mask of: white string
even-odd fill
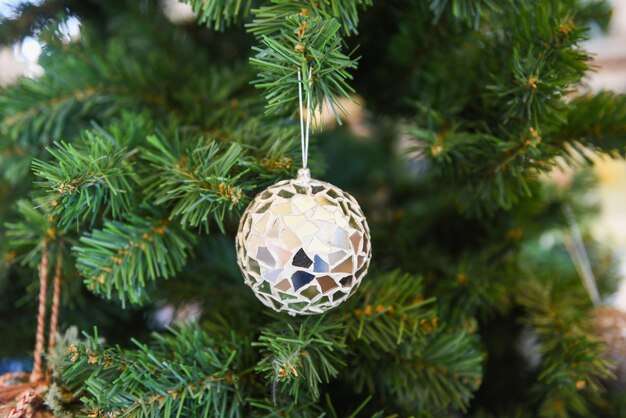
[[[308,158],[308,153],[310,133],[311,107],[311,96],[310,91],[312,80],[312,68],[309,69],[308,80],[307,98],[306,113],[306,129],[305,131],[304,115],[302,93],[302,83],[303,85],[301,70],[298,68],[298,82],[299,104],[300,118],[301,138],[302,160],[303,168],[307,168]]]
[[[302,89],[302,82],[301,71],[302,70],[298,69],[298,82],[299,104],[300,125],[301,131],[301,145],[302,159],[303,167],[306,168],[306,162],[307,158],[305,156],[305,136],[304,127],[303,112]]]
[[[601,300],[597,286],[597,282],[590,263],[589,258],[584,243],[581,232],[575,217],[573,209],[569,205],[565,205],[562,209],[570,228],[570,233],[564,233],[565,242],[566,248],[581,279],[594,305],[598,306],[601,302]]]

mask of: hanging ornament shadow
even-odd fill
[[[301,72],[298,77],[303,168],[299,169],[297,178],[280,182],[265,189],[252,200],[241,218],[236,239],[237,260],[246,282],[252,289],[259,300],[274,310],[287,312],[292,315],[320,314],[339,305],[356,291],[367,272],[371,257],[370,234],[366,219],[357,201],[349,194],[334,185],[311,178],[307,163],[310,126],[310,94],[307,89],[307,120],[304,124]],[[310,87],[311,74],[309,70],[308,80]]]

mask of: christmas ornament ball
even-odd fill
[[[248,206],[241,219],[236,240],[238,262],[246,282],[265,305],[277,311],[285,311],[292,315],[319,314],[340,304],[354,293],[367,272],[371,256],[369,229],[364,215],[357,202],[351,195],[328,183],[311,179],[309,169],[300,169],[296,179],[282,181],[271,186],[257,195]]]

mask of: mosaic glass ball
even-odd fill
[[[241,219],[236,241],[238,263],[248,285],[265,305],[277,311],[285,311],[292,315],[319,314],[340,304],[355,292],[367,271],[371,256],[369,229],[365,218],[357,202],[352,196],[331,184],[310,178],[309,169],[301,169],[297,179],[282,181],[271,186],[256,196],[247,208]]]

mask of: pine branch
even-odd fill
[[[292,320],[279,319],[263,327],[254,347],[259,347],[258,355],[249,358],[250,351],[243,348],[249,344],[239,333],[236,337],[241,350],[229,365],[233,382],[248,382],[252,386],[238,387],[237,392],[241,402],[248,402],[253,412],[249,416],[262,416],[291,411],[289,416],[308,416],[319,407],[320,384],[329,382],[339,376],[358,387],[367,386],[384,398],[391,397],[407,411],[415,411],[416,405],[428,406],[427,410],[440,410],[447,407],[463,408],[477,384],[482,357],[475,347],[476,339],[465,331],[444,329],[433,315],[429,302],[418,297],[422,282],[410,276],[393,273],[364,284],[364,293],[349,304],[355,308],[346,312],[337,311],[325,316],[305,319],[295,326]],[[156,341],[148,346],[140,345],[139,350],[99,349],[93,346],[78,347],[71,352],[65,376],[71,387],[85,387],[88,393],[82,400],[94,411],[137,411],[135,416],[145,416],[168,405],[180,408],[179,389],[171,389],[172,381],[186,380],[189,373],[178,372],[177,356],[186,355],[188,343],[185,329],[170,336],[155,336]],[[206,327],[207,331],[194,334],[193,341],[204,346],[194,345],[188,352],[203,352],[215,347],[215,353],[228,355],[223,348],[231,327],[221,323]],[[236,371],[244,369],[264,375],[276,398],[281,394],[290,396],[290,401],[276,405],[260,398],[258,385]],[[354,363],[347,371],[344,367],[349,346],[355,353]],[[214,375],[210,370],[195,367],[199,375]],[[168,370],[157,369],[162,359],[168,359]],[[204,380],[196,374],[193,379],[183,381],[183,385]],[[193,368],[194,360],[187,359],[180,363]],[[239,403],[237,411],[246,411],[246,406]],[[187,390],[195,390],[198,385],[194,383]],[[385,368],[378,367],[382,361],[386,364]],[[179,391],[174,396],[169,390]]]
[[[342,357],[346,355],[347,346],[343,343],[340,335],[341,323],[326,323],[323,316],[318,318],[309,318],[302,322],[298,328],[284,321],[277,323],[274,327],[264,329],[258,342],[252,344],[261,348],[262,359],[257,366],[257,371],[266,375],[273,385],[274,398],[277,391],[287,393],[293,397],[292,401],[297,403],[302,391],[308,391],[314,400],[319,397],[319,384],[328,383],[338,375],[340,367],[344,365]]]
[[[349,317],[343,320],[350,346],[358,353],[355,361],[343,375],[361,392],[365,387],[371,392],[380,393],[383,398],[396,403],[409,413],[421,408],[431,411],[440,411],[447,408],[466,410],[473,393],[480,384],[482,372],[482,354],[477,348],[478,338],[469,331],[453,329],[441,324],[432,305],[433,300],[424,300],[422,296],[422,282],[418,277],[396,273],[386,274],[365,282],[357,295],[356,306]],[[380,368],[381,361],[385,364],[385,368]]]
[[[468,250],[457,257],[451,257],[443,254],[433,260],[432,265],[439,270],[430,273],[434,279],[430,281],[430,292],[438,295],[439,315],[452,324],[459,324],[474,316],[481,318],[491,317],[495,313],[504,313],[508,311],[511,305],[510,286],[516,271],[510,264],[510,258],[505,256],[516,249],[513,236],[520,231],[504,231],[500,235],[504,241],[503,245],[492,248],[481,248],[477,250]]]
[[[441,19],[445,12],[449,12],[456,19],[471,25],[478,30],[482,16],[491,12],[498,11],[500,5],[496,2],[492,1],[472,0],[431,0],[429,6],[434,16],[435,22]]]
[[[573,146],[574,150],[579,152],[574,157],[584,156],[588,150],[618,156],[626,156],[626,95],[620,95],[606,91],[592,96],[588,95],[578,97],[572,100],[570,108],[566,116],[566,122],[559,131],[554,134],[554,142],[555,146],[567,144]]]
[[[475,29],[479,28],[482,20],[486,22],[490,19],[494,19],[494,14],[501,14],[506,10],[512,10],[517,12],[533,4],[531,1],[501,0],[492,1],[488,0],[430,0],[430,9],[434,15],[434,22],[439,21],[444,16],[450,16],[471,26]],[[610,4],[603,0],[592,1],[568,0],[563,2],[571,9],[578,9],[577,19],[583,23],[587,23],[594,22],[606,30],[610,16],[611,10]]]
[[[246,152],[250,154],[257,164],[253,164],[250,169],[255,171],[255,175],[259,176],[264,180],[275,182],[277,173],[287,174],[291,176],[295,175],[295,161],[300,158],[299,126],[292,121],[277,117],[260,116],[255,115],[242,121],[231,128],[222,130],[224,135],[218,138],[224,142],[237,142],[246,148]]]
[[[572,91],[588,69],[589,56],[579,48],[580,43],[587,38],[587,28],[577,23],[570,9],[556,2],[546,5],[534,4],[522,12],[509,11],[501,18],[504,25],[515,25],[517,31],[504,31],[498,36],[494,37],[494,42],[490,47],[497,58],[488,64],[493,71],[492,76],[493,82],[487,85],[484,99],[500,116],[501,123],[509,128],[511,123],[520,124],[524,128],[532,127],[538,129],[542,123],[548,126],[556,122],[564,120],[563,111],[566,106],[563,98]]]
[[[379,393],[383,402],[394,404],[409,414],[421,409],[436,412],[451,409],[466,411],[473,394],[481,384],[483,355],[477,348],[479,341],[476,335],[464,330],[447,329],[440,327],[426,338],[413,340],[399,345],[394,354],[377,358],[361,358],[358,364],[354,363],[344,378],[353,383],[359,392],[365,389]],[[384,369],[379,367],[382,361],[385,365]]]
[[[345,35],[354,34],[358,33],[359,12],[358,8],[365,8],[372,5],[373,0],[324,0],[317,2],[290,0],[273,0],[271,5],[263,6],[253,10],[254,16],[254,20],[247,25],[250,32],[258,36],[265,35],[273,35],[285,31],[285,23],[294,16],[301,14],[308,16],[325,19],[334,18],[340,23],[342,31]]]
[[[289,121],[277,118],[260,118],[253,114],[238,118],[236,124],[223,126],[219,132],[213,131],[198,138],[201,133],[178,131],[172,140],[159,136],[149,136],[140,154],[143,164],[141,168],[143,192],[154,204],[167,207],[172,219],[176,218],[182,224],[208,230],[212,219],[223,232],[225,218],[231,215],[236,216],[243,210],[252,190],[261,190],[285,176],[293,176],[295,167],[294,161],[300,153],[295,140],[297,127]],[[213,139],[213,134],[220,138],[219,142]]]
[[[118,219],[131,211],[134,185],[138,182],[132,157],[136,150],[123,149],[115,138],[102,129],[97,129],[92,132],[86,131],[82,137],[82,143],[75,146],[64,142],[57,143],[55,148],[47,148],[52,157],[53,161],[48,162],[36,159],[33,162],[33,170],[38,177],[43,178],[38,184],[43,190],[42,196],[51,209],[50,213],[58,222],[58,227],[65,228],[73,224],[77,225],[86,221],[93,227],[97,215],[106,215],[110,209],[112,218]]]
[[[16,203],[16,211],[21,219],[18,221],[5,223],[6,231],[6,236],[8,240],[8,248],[16,252],[14,256],[20,255],[23,259],[23,263],[28,264],[31,268],[35,268],[41,259],[41,246],[44,239],[54,239],[57,235],[57,231],[55,226],[51,219],[29,201],[25,200],[21,200]],[[55,249],[49,249],[51,252]]]
[[[433,164],[431,174],[440,181],[447,181],[457,189],[453,198],[462,210],[474,215],[491,214],[498,208],[509,209],[522,198],[530,195],[532,182],[537,178],[537,173],[548,169],[552,166],[543,160],[545,154],[537,159],[531,158],[541,156],[537,146],[542,137],[533,128],[515,142],[503,139],[487,134],[460,132],[453,129],[441,133],[424,129],[410,129],[411,134],[420,141],[416,149]]]
[[[251,12],[255,14],[256,22],[248,26],[255,32],[261,27],[263,33],[279,30],[282,25],[281,19],[304,10],[311,14],[331,16],[339,20],[346,35],[357,32],[359,18],[358,13],[360,8],[371,6],[373,0],[324,0],[316,2],[297,0],[272,0],[273,6],[265,5],[259,9],[261,1],[245,0],[185,0],[190,4],[200,24],[205,24],[215,30],[222,30],[234,24],[246,21]],[[266,11],[272,9],[272,14]]]
[[[249,99],[246,95],[251,74],[242,67],[213,69],[207,56],[186,43],[176,44],[180,30],[165,22],[157,29],[155,23],[145,27],[134,21],[132,25],[121,25],[122,34],[105,42],[96,42],[99,36],[84,28],[79,41],[66,44],[50,35],[47,46],[47,53],[40,61],[46,72],[37,80],[23,79],[18,83],[5,89],[0,97],[0,131],[2,151],[13,158],[2,158],[3,171],[17,171],[16,166],[28,165],[32,156],[46,160],[45,147],[62,138],[70,143],[93,122],[107,125],[119,115],[122,109],[130,111],[140,109],[163,126],[184,125],[209,130],[227,129],[235,126],[251,113],[260,113],[259,98]],[[171,51],[169,56],[158,51]],[[144,71],[148,67],[159,71]],[[200,72],[206,76],[197,77]]]
[[[538,335],[542,357],[539,380],[534,389],[543,394],[541,409],[543,415],[553,417],[563,416],[566,411],[581,414],[589,413],[589,406],[586,399],[603,391],[601,381],[613,376],[610,363],[602,356],[604,348],[601,343],[590,335],[585,316],[586,310],[580,296],[564,289],[558,292],[548,284],[542,284],[535,280],[519,285],[517,291],[517,300],[526,310],[525,321]]]
[[[377,359],[384,353],[393,353],[402,342],[417,336],[423,336],[432,331],[433,323],[437,322],[433,305],[434,298],[425,300],[422,293],[422,279],[410,275],[393,272],[380,275],[373,280],[366,280],[359,290],[358,296],[351,302],[351,313],[347,319],[342,320],[349,341],[367,351],[367,355]]]
[[[123,92],[118,87],[105,82],[110,76],[100,60],[116,65],[115,59],[112,55],[104,59],[93,50],[94,57],[90,60],[79,57],[81,47],[73,45],[74,54],[68,53],[61,59],[45,63],[46,74],[37,80],[22,79],[20,83],[8,88],[0,98],[1,134],[19,145],[37,142],[46,145],[61,137],[72,137],[76,132],[76,125],[88,118],[98,115],[99,119],[107,117],[121,98],[115,95]],[[55,51],[51,44],[51,50]]]
[[[358,34],[359,14],[359,8],[362,9],[372,6],[374,0],[324,0],[315,4],[320,10],[329,15],[332,16],[340,21],[345,35],[354,34]]]
[[[233,335],[229,338],[217,340],[195,326],[185,326],[177,330],[171,330],[171,335],[154,334],[150,347],[135,341],[136,350],[125,350],[118,347],[105,349],[98,340],[97,334],[86,343],[69,346],[66,367],[63,373],[64,379],[82,398],[86,408],[85,413],[97,416],[109,416],[142,417],[155,416],[206,417],[210,416],[241,417],[243,400],[240,383],[243,371],[236,370],[248,341]]]
[[[110,299],[115,296],[124,304],[127,300],[134,304],[140,304],[147,299],[146,288],[148,282],[160,278],[170,278],[183,267],[194,242],[194,236],[178,226],[167,221],[136,215],[129,215],[126,221],[106,221],[102,230],[95,230],[82,236],[79,243],[72,249],[77,257],[77,266],[84,278],[89,289]]]
[[[251,342],[248,338],[232,331],[227,323],[208,324],[201,330],[199,326],[191,324],[182,325],[179,329],[170,329],[168,334],[154,334],[149,346],[135,342],[136,349],[106,348],[98,341],[97,334],[84,344],[75,344],[68,350],[63,372],[63,383],[69,387],[76,397],[81,396],[85,407],[84,412],[104,416],[111,414],[133,417],[166,416],[179,416],[270,417],[283,416],[309,418],[322,416],[324,409],[322,404],[300,392],[299,401],[277,405],[270,399],[259,398],[268,391],[265,386],[258,384],[250,348]],[[310,340],[307,346],[315,357],[318,349],[327,350],[322,341]],[[275,338],[266,334],[268,342]],[[305,372],[310,368],[306,366],[299,370]],[[311,367],[319,367],[312,360]],[[359,407],[352,416],[357,417]],[[277,339],[284,340],[285,334]],[[329,409],[333,406],[328,399]]]
[[[237,180],[245,173],[244,147],[234,142],[225,150],[214,141],[199,140],[191,148],[186,148],[176,139],[171,145],[161,138],[151,135],[147,140],[149,148],[142,149],[142,158],[150,164],[149,173],[142,182],[146,196],[157,205],[172,206],[170,218],[178,218],[182,225],[201,226],[208,230],[208,221],[212,217],[223,232],[223,221],[227,211],[240,210],[245,202],[244,192],[247,187],[242,187]]]
[[[215,30],[222,30],[247,18],[253,5],[253,0],[184,0],[191,5],[193,11],[196,16],[199,23],[205,24]]]
[[[250,61],[260,72],[254,84],[266,91],[267,107],[268,113],[293,113],[297,110],[298,84],[297,70],[301,70],[304,90],[311,96],[311,109],[321,109],[325,102],[329,103],[339,122],[338,113],[342,109],[338,102],[338,97],[349,97],[352,90],[347,81],[352,78],[348,70],[356,68],[357,60],[342,51],[341,25],[337,20],[318,9],[315,13],[302,8],[301,4],[288,1],[281,1],[275,6],[267,6],[254,11],[256,18],[249,26],[250,30],[259,37],[263,47],[252,47],[256,54]],[[310,70],[312,83],[307,82]]]

